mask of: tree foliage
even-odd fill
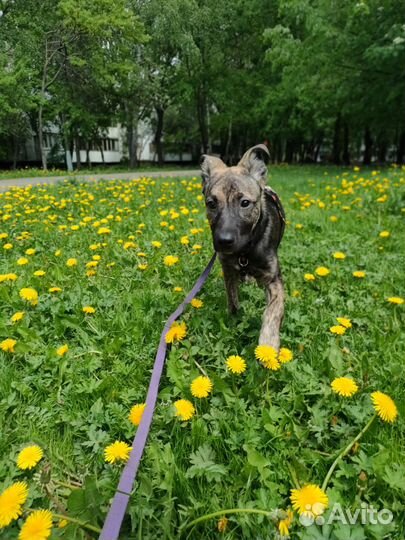
[[[136,165],[138,124],[140,120],[149,122],[155,133],[154,139],[158,161],[163,163],[165,150],[191,151],[196,158],[200,152],[217,152],[228,162],[234,162],[248,144],[269,141],[274,161],[317,161],[320,157],[339,163],[361,158],[367,163],[374,159],[404,161],[405,151],[405,17],[400,0],[339,1],[321,0],[169,0],[162,2],[155,0],[2,0],[0,22],[0,136],[4,153],[17,155],[19,146],[30,131],[37,133],[39,146],[43,149],[42,134],[47,125],[57,125],[62,135],[65,152],[69,154],[75,148],[87,148],[99,140],[108,126],[119,123],[126,128],[128,153],[131,165]],[[42,150],[42,162],[46,168],[47,155]]]

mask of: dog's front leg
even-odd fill
[[[224,279],[227,295],[228,306],[229,312],[233,314],[237,312],[239,308],[239,301],[238,296],[239,282],[240,280],[238,272],[231,268],[225,265],[222,265]]]
[[[270,345],[278,351],[280,347],[280,327],[283,319],[284,311],[284,289],[281,277],[279,274],[273,281],[265,284],[266,299],[267,303],[263,317],[262,326],[259,339],[259,344],[265,344]]]

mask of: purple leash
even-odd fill
[[[146,399],[146,405],[132,445],[132,450],[129,458],[121,475],[119,483],[100,535],[98,540],[118,540],[120,531],[135,479],[143,453],[150,428],[156,403],[160,381],[165,361],[167,345],[165,339],[166,334],[174,322],[183,312],[186,306],[198,293],[204,284],[211,270],[216,258],[216,254],[214,254],[206,267],[185,299],[169,317],[162,332],[153,368]]]

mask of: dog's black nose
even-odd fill
[[[227,248],[232,246],[234,243],[235,239],[231,232],[223,232],[222,233],[218,235],[217,239],[218,243],[221,247]]]

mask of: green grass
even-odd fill
[[[205,302],[201,309],[188,307],[183,318],[189,330],[185,340],[171,347],[148,443],[123,529],[122,539],[276,538],[277,526],[266,517],[246,513],[230,514],[226,533],[217,532],[217,517],[186,529],[192,519],[228,508],[272,510],[288,508],[294,481],[321,485],[336,455],[359,433],[373,415],[370,393],[379,390],[392,396],[400,414],[393,425],[377,419],[355,447],[339,463],[328,485],[330,509],[335,501],[354,511],[362,502],[394,512],[394,524],[317,527],[303,527],[295,516],[291,529],[291,539],[403,539],[405,474],[404,455],[404,307],[387,302],[390,296],[405,297],[404,268],[405,170],[390,168],[378,172],[284,166],[272,168],[270,182],[285,206],[288,226],[279,252],[286,291],[286,311],[281,344],[294,352],[294,360],[273,373],[265,369],[254,358],[265,300],[263,292],[253,284],[241,286],[241,311],[234,318],[227,314],[224,288],[218,262],[199,297]],[[131,406],[144,401],[159,337],[166,319],[190,289],[213,252],[198,179],[155,179],[151,180],[100,182],[91,186],[74,182],[0,194],[2,243],[14,246],[1,252],[0,273],[16,272],[18,280],[0,283],[0,339],[17,339],[14,354],[1,351],[0,408],[2,431],[0,442],[2,490],[15,481],[27,480],[30,498],[23,508],[49,508],[101,527],[123,465],[104,463],[103,449],[117,439],[131,443],[136,429],[127,419]],[[44,450],[44,459],[30,472],[20,471],[14,462],[19,451],[28,444],[39,444]],[[360,391],[349,400],[331,393],[330,381],[343,374],[355,379]],[[191,397],[190,382],[200,374],[200,365],[214,382],[213,394],[201,400]],[[174,415],[172,402],[180,398],[190,399],[198,411],[190,422],[180,422]],[[226,373],[225,360],[230,354],[239,354],[247,361],[247,371],[239,376]],[[72,523],[63,529],[53,529],[52,538],[97,538]],[[37,307],[30,307],[18,296],[21,287],[34,287],[40,295]],[[351,318],[352,326],[342,337],[328,331],[340,316]],[[324,265],[331,273],[308,283],[303,276]],[[15,522],[0,532],[1,539],[17,539],[19,524]],[[101,257],[94,276],[86,276],[86,265],[95,254]],[[169,254],[179,256],[179,264],[166,268],[162,259]],[[24,320],[13,324],[9,317],[24,309]],[[69,353],[59,358],[55,349],[66,343]],[[83,315],[82,306],[95,306],[95,315]],[[355,269],[367,272],[363,280],[352,276]],[[345,252],[346,260],[334,260],[334,251]],[[77,266],[67,267],[67,258],[78,258]],[[111,234],[98,235],[99,227],[109,227]],[[187,234],[191,243],[182,246],[179,239]],[[21,267],[15,262],[22,256],[30,261]],[[39,268],[47,272],[42,278],[32,275]],[[47,292],[53,285],[63,289],[58,293]],[[35,248],[35,255],[24,255],[27,248]],[[151,247],[151,241],[161,241],[161,248]],[[388,238],[378,236],[384,230],[391,232]],[[173,220],[169,211],[175,210],[179,216]],[[124,246],[125,241],[136,243],[137,247]],[[138,268],[147,259],[147,269]],[[386,194],[386,202],[376,201]]]

